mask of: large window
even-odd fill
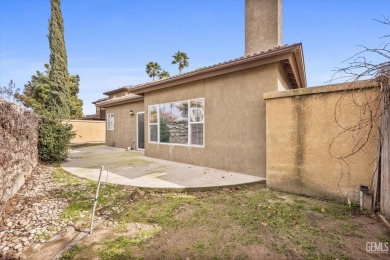
[[[158,142],[158,106],[156,105],[154,106],[149,106],[149,112],[148,116],[149,120],[149,141],[152,142]]]
[[[114,113],[110,113],[112,114],[107,114],[107,130],[114,130]]]
[[[163,104],[153,105],[149,106],[148,110],[149,114],[149,142],[184,145],[203,146],[204,144],[203,136],[204,130],[204,98],[196,99]]]
[[[190,124],[191,134],[190,132],[191,140],[191,144],[196,145],[203,145],[203,139],[204,117],[204,104],[203,99],[197,99],[195,100],[190,100],[190,113],[189,111]]]

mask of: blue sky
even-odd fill
[[[84,114],[94,114],[94,107],[91,102],[102,97],[102,92],[123,86],[145,82],[150,80],[145,72],[145,65],[150,61],[156,61],[173,75],[178,73],[176,65],[171,65],[171,56],[178,50],[186,52],[190,58],[190,66],[186,71],[228,60],[244,55],[244,0],[62,0],[62,11],[65,27],[65,38],[67,49],[69,70],[70,74],[79,74],[81,79],[79,96],[84,102]],[[323,85],[332,77],[334,67],[343,66],[342,62],[361,49],[356,45],[375,47],[386,41],[378,37],[389,33],[389,27],[378,23],[372,20],[390,14],[390,0],[283,0],[283,44],[302,42],[305,57],[308,86]],[[18,87],[22,88],[37,70],[44,71],[44,63],[49,63],[48,22],[50,15],[50,0],[0,0],[0,85],[5,86],[12,78]]]

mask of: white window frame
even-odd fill
[[[151,143],[159,143],[160,141],[160,131],[159,122],[160,118],[159,117],[159,105],[151,105],[149,106],[148,107],[148,142]],[[157,108],[156,113],[157,111],[157,122],[155,123],[150,123],[150,117],[151,107],[155,107]],[[157,127],[157,141],[151,141],[151,132],[150,130],[152,125],[156,125]]]
[[[108,114],[107,115],[107,130],[109,131],[113,131],[114,129],[114,113],[110,113]]]
[[[149,105],[148,108],[148,142],[151,143],[164,145],[183,146],[197,147],[204,148],[205,146],[205,99],[203,98],[194,98],[192,99],[186,100],[176,101],[165,103]],[[160,106],[163,105],[172,103],[183,102],[188,102],[188,110],[191,110],[190,109],[191,101],[195,101],[193,100],[202,100],[203,102],[203,118],[202,122],[190,122],[190,111],[188,111],[187,115],[188,129],[188,140],[187,144],[165,143],[160,142]],[[191,144],[191,130],[192,124],[202,124],[203,126],[203,144],[201,145],[195,144]],[[157,123],[149,123],[150,111],[151,106],[152,107],[156,107],[157,109]],[[151,125],[157,125],[157,141],[151,141],[150,139],[151,135],[150,128]]]
[[[189,135],[188,144],[189,146],[202,147],[204,147],[205,137],[204,139],[205,133],[205,118],[204,120],[205,114],[205,105],[204,98],[196,98],[198,99],[194,99],[188,100],[188,122],[189,125],[188,130],[189,128],[188,137]],[[202,100],[203,102],[203,114],[202,121],[200,122],[191,122],[190,115],[191,105],[191,101],[196,101],[198,100]],[[202,124],[203,128],[202,132],[203,134],[203,141],[202,145],[194,144],[191,143],[192,137],[192,125],[195,124]]]

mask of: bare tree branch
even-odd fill
[[[381,127],[382,117],[386,115],[388,109],[390,104],[390,89],[389,85],[390,77],[390,41],[375,48],[359,45],[361,50],[349,58],[343,61],[345,67],[337,67],[334,74],[329,82],[344,80],[348,85],[336,103],[334,111],[334,118],[341,131],[334,137],[329,146],[329,154],[334,158],[340,160],[341,165],[347,165],[347,171],[349,174],[349,166],[348,159],[362,151],[370,139],[374,132],[378,132],[380,145],[383,141],[383,127]],[[343,135],[349,135],[353,143],[348,151],[340,152],[338,148],[340,145],[339,138]],[[344,110],[347,106],[350,110],[352,105],[358,116],[357,120],[352,123],[350,117],[346,121]],[[381,19],[374,19],[375,21],[385,25],[390,25],[390,20],[382,15]],[[374,160],[375,168],[379,168],[379,156]],[[341,181],[345,173],[342,166],[340,181]],[[382,39],[390,37],[390,33],[379,38]],[[341,193],[341,188],[339,187]]]

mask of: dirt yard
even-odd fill
[[[94,230],[94,236],[87,236],[72,248],[63,254],[61,259],[390,259],[390,232],[375,215],[360,212],[357,207],[343,204],[269,190],[262,185],[205,192],[184,193],[145,191],[126,186],[102,184],[96,220],[108,218]],[[90,214],[96,187],[96,182],[75,177],[60,168],[44,168],[27,182],[11,203],[7,216],[9,224],[0,232],[1,246],[0,259],[51,259],[60,253],[75,237],[87,232],[89,226]],[[58,235],[53,238],[58,232],[65,235]]]
[[[248,187],[206,192],[178,193],[163,193],[139,191],[124,205],[101,226],[96,230],[95,235],[84,240],[63,255],[61,259],[390,259],[390,233],[376,216],[359,212],[357,208],[329,201],[324,201],[270,190],[262,185]],[[366,246],[371,244],[380,245],[381,252],[367,252],[371,247]]]

